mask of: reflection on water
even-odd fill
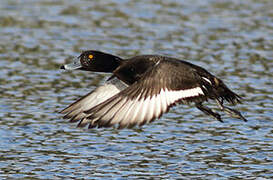
[[[7,0],[0,2],[0,68],[1,72],[0,81],[0,136],[0,178],[43,178],[48,179],[79,178],[125,178],[131,177],[142,178],[198,178],[203,179],[248,178],[261,177],[269,179],[273,178],[273,138],[272,134],[273,100],[272,92],[273,46],[273,38],[272,1],[203,1],[199,0],[189,1],[119,1],[115,0],[103,1],[49,1],[45,0],[35,1],[28,0],[24,1]],[[249,121],[247,123],[225,117],[225,123],[220,123],[204,115],[194,108],[182,105],[174,108],[160,119],[145,127],[119,131],[114,129],[101,129],[85,130],[79,129],[63,120],[57,112],[79,97],[85,94],[105,80],[107,74],[96,74],[88,72],[64,72],[59,70],[60,65],[88,49],[98,49],[124,57],[128,57],[140,54],[160,54],[185,59],[202,66],[220,77],[239,94],[244,97],[244,103],[238,106]]]

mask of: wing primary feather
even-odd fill
[[[122,99],[115,104],[110,107],[109,109],[104,115],[100,116],[100,117],[99,121],[101,121],[107,124],[111,122],[114,124],[119,122],[114,122],[114,120],[112,119],[117,118],[115,119],[120,120],[118,112],[119,112],[120,108],[122,108],[126,102],[127,100],[127,98],[124,98]]]
[[[130,123],[128,124],[133,124],[131,123],[132,119],[132,112],[133,114],[136,109],[136,105],[138,104],[139,99],[141,95],[140,93],[135,99],[130,99],[129,101],[131,102],[128,104],[129,108],[130,109],[126,110],[124,109],[125,114],[122,119],[121,121],[126,121]]]

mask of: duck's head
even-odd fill
[[[75,57],[72,63],[64,65],[61,66],[61,69],[70,70],[81,70],[99,72],[113,72],[121,63],[122,59],[116,56],[102,52],[93,50],[83,51],[82,53],[79,57]]]

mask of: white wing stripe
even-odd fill
[[[162,112],[161,107],[161,103],[160,94],[157,94],[155,98],[155,107],[154,105],[155,109],[153,109],[154,113],[156,118],[159,117],[161,110]]]
[[[120,123],[121,125],[140,124],[145,120],[150,121],[153,117],[157,118],[163,113],[167,111],[168,106],[172,104],[181,99],[195,96],[204,95],[203,90],[199,87],[190,89],[175,91],[164,89],[161,90],[159,94],[148,97],[145,99],[139,95],[136,99],[130,99],[126,97],[118,97],[96,112],[92,112],[94,117],[101,117],[101,120],[106,121],[111,120],[111,124],[116,124]]]
[[[181,99],[191,97],[202,95],[204,95],[204,94],[201,88],[199,87],[194,88],[185,90],[173,91],[171,91],[167,90],[166,92],[166,96],[170,97],[171,103],[173,103],[178,100]]]
[[[134,122],[138,120],[139,119],[139,115],[141,111],[141,109],[143,105],[143,99],[144,101],[143,97],[142,99],[139,100],[141,101],[136,101],[134,105],[133,112],[131,113],[133,113],[132,117],[128,117],[132,119],[131,120],[130,122]]]
[[[128,105],[129,104],[126,108],[126,106],[124,106],[124,110],[126,113],[123,117],[122,121],[126,121],[131,118],[132,121],[132,112],[133,114],[136,109],[135,105],[136,107],[138,104],[138,100],[140,96],[140,93],[137,98],[133,100],[129,100],[129,101]],[[129,105],[129,110],[128,108]]]
[[[155,103],[155,96],[152,96],[150,100],[149,98],[150,103],[149,101],[148,107],[148,111],[146,115],[145,119],[148,121],[153,118],[154,112],[153,108]]]
[[[140,114],[139,115],[138,122],[136,123],[140,124],[145,120],[147,112],[149,109],[148,110],[149,106],[150,102],[151,102],[149,96],[147,99],[143,101],[143,106],[141,108]]]
[[[163,89],[161,89],[160,96],[161,101],[162,111],[165,112],[167,110],[168,104],[166,97],[165,90]]]

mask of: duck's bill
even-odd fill
[[[62,65],[60,68],[62,69],[69,70],[75,70],[83,68],[82,67],[81,63],[79,58],[74,58],[73,62],[69,64]]]

